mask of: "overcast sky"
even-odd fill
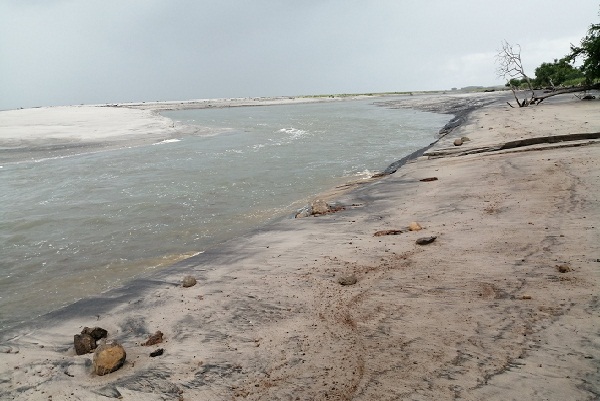
[[[448,89],[455,87],[502,84],[496,76],[494,57],[503,39],[521,45],[523,60],[530,73],[542,62],[560,58],[568,52],[570,43],[578,44],[591,23],[600,22],[599,0],[199,0],[0,0],[0,109],[36,106],[234,97],[379,92]]]

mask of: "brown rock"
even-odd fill
[[[96,327],[92,328],[84,327],[84,328],[81,333],[82,334],[88,334],[97,341],[103,338],[106,338],[108,333],[107,330],[103,329],[104,328]]]
[[[352,275],[350,276],[343,276],[339,278],[338,279],[338,283],[344,286],[356,284],[357,280],[356,276]]]
[[[75,351],[77,355],[83,355],[92,352],[96,347],[96,340],[90,335],[86,333],[81,333],[83,334],[78,334],[74,335],[74,345]]]
[[[438,180],[438,178],[436,177],[428,177],[426,178],[420,179],[421,182],[429,182]]]
[[[155,331],[157,332],[153,334],[148,337],[148,338],[145,342],[140,345],[144,346],[149,346],[157,344],[162,342],[163,340],[163,333],[160,331]]]
[[[436,236],[433,236],[429,237],[423,237],[416,240],[416,244],[421,245],[425,245],[430,244],[435,241],[437,237]]]
[[[464,136],[462,137],[461,138],[461,139],[463,143],[471,140],[469,139],[471,138],[469,138],[465,136]]]
[[[419,223],[415,222],[411,222],[409,225],[409,230],[412,231],[418,231],[422,229],[422,228]]]
[[[463,140],[460,138],[458,138],[454,140],[454,145],[457,146],[461,146],[463,144]]]
[[[94,354],[93,363],[94,372],[100,376],[111,373],[121,368],[126,358],[126,353],[123,347],[120,344],[116,343],[102,345],[97,348]]]
[[[570,266],[566,264],[561,264],[563,265],[558,265],[556,266],[557,270],[561,273],[566,273],[571,271],[572,270]]]
[[[328,213],[330,210],[329,206],[324,200],[320,200],[318,199],[314,201],[313,201],[311,205],[311,214],[315,215],[324,214]]]
[[[77,355],[81,355],[86,354],[96,349],[97,345],[97,341],[103,338],[106,338],[108,334],[106,330],[99,327],[90,328],[88,327],[84,327],[80,334],[74,336],[74,347]]]
[[[182,285],[185,288],[191,287],[195,285],[197,283],[196,279],[192,276],[188,275],[183,278]]]

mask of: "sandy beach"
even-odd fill
[[[395,173],[335,195],[336,203],[345,207],[334,213],[281,221],[179,263],[172,268],[53,313],[0,337],[0,399],[10,400],[402,400],[591,400],[600,397],[600,215],[599,211],[600,103],[566,97],[525,109],[511,108],[501,101],[483,106],[469,115],[465,122],[418,158],[404,165]],[[76,356],[72,336],[95,325],[108,330],[108,341],[117,340],[128,355],[122,369],[102,377],[92,373],[92,354]],[[160,329],[165,341],[153,346],[140,345]],[[194,275],[198,284],[183,289],[182,280],[185,275]],[[421,98],[397,107],[424,107]],[[397,235],[373,235],[388,229]],[[419,245],[416,240],[429,237],[429,244]],[[416,221],[422,230],[407,230]],[[461,146],[453,145],[456,138],[464,138]],[[160,347],[163,355],[148,355]]]

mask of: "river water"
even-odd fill
[[[374,105],[372,99],[340,102],[175,111],[161,113],[181,124],[198,126],[197,132],[151,145],[81,154],[73,156],[4,164],[0,169],[0,332],[86,296],[101,293],[141,275],[146,275],[276,219],[288,217],[318,194],[348,181],[369,177],[405,155],[432,142],[439,128],[449,120],[449,116],[406,109],[390,109]]]

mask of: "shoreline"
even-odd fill
[[[525,146],[518,154],[494,150],[494,145],[524,136],[553,136],[566,131],[600,132],[597,104],[545,105],[513,111],[499,104],[474,111],[465,123],[396,173],[338,195],[346,210],[318,217],[280,221],[176,264],[173,268],[131,284],[131,288],[113,292],[102,301],[91,299],[47,318],[43,325],[4,339],[1,346],[6,355],[0,367],[0,392],[22,399],[48,398],[97,399],[112,395],[128,399],[160,395],[167,399],[207,397],[211,399],[284,399],[292,393],[304,399],[371,399],[385,397],[492,399],[560,394],[562,399],[581,399],[598,391],[593,365],[600,355],[592,340],[596,327],[593,319],[581,320],[599,312],[594,297],[600,283],[593,260],[599,257],[597,240],[598,215],[592,212],[599,182],[592,172],[600,144],[593,139],[547,149],[542,145]],[[74,356],[71,337],[85,326],[102,326],[127,348],[128,360],[120,371],[104,377],[89,376],[89,356]],[[152,359],[139,343],[156,330],[165,332],[164,356]],[[417,220],[425,229],[396,236],[372,237],[376,230],[401,228]],[[199,284],[186,290],[179,286],[183,274],[194,274]],[[359,283],[342,288],[336,280],[348,274],[356,276]],[[435,235],[435,243],[422,247],[414,245],[416,238]],[[450,146],[455,135],[471,138],[461,147]],[[556,264],[569,264],[570,273],[556,273]],[[575,356],[563,361],[560,357],[570,352]],[[95,316],[100,308],[112,314]],[[469,149],[488,149],[471,155]],[[418,181],[435,176],[435,182]]]

